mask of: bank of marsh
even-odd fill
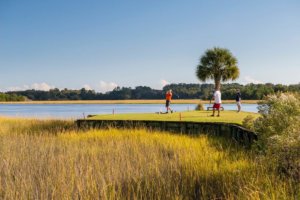
[[[215,199],[290,199],[299,197],[299,188],[288,179],[280,179],[267,163],[263,163],[251,152],[228,142],[221,138],[216,138],[200,135],[194,137],[149,131],[141,129],[121,130],[114,129],[104,130],[77,130],[72,121],[48,121],[1,118],[0,123],[0,199],[125,199]]]

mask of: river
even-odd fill
[[[133,113],[146,113],[165,112],[165,107],[161,104],[0,104],[0,115],[3,116],[26,117],[41,118],[66,118],[73,119],[82,118],[85,116],[92,114]],[[190,110],[194,110],[196,106],[195,104],[172,104],[171,107],[175,112]],[[242,107],[242,111],[253,112],[257,112],[257,104],[243,104]],[[224,110],[236,110],[236,104],[223,104]],[[205,104],[205,108],[210,105]]]

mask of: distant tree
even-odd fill
[[[237,65],[237,60],[228,49],[214,47],[213,49],[208,49],[205,53],[201,58],[200,60],[200,64],[198,65],[196,70],[196,74],[200,81],[205,81],[209,79],[210,79],[214,80],[215,84],[215,89],[219,90],[221,85],[221,81],[236,80],[239,76],[239,69]]]
[[[165,92],[171,88],[173,91],[173,99],[179,99],[210,99],[214,84],[193,84],[179,83],[177,84],[171,84],[164,86],[162,90],[155,89],[145,86],[137,86],[136,88],[118,87],[111,91],[104,93],[100,93],[93,90],[87,90],[83,88],[79,90],[65,89],[60,90],[56,88],[48,91],[31,90],[21,91],[13,91],[4,93],[0,93],[0,101],[13,101],[36,100],[92,100],[135,99],[159,99],[164,98]],[[255,84],[251,83],[246,85],[242,85],[237,83],[228,83],[222,85],[222,99],[232,99],[235,97],[236,89],[240,89],[244,100],[249,99],[254,99],[258,100],[262,99],[267,95],[279,92],[284,92],[288,91],[296,93],[300,93],[300,84],[288,85],[276,85],[268,83],[264,84]]]
[[[1,102],[10,101],[25,101],[26,99],[25,97],[20,95],[14,94],[9,94],[1,93],[0,91],[0,100]]]

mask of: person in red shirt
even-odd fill
[[[167,109],[166,113],[168,113],[170,109],[171,113],[174,111],[172,109],[171,111],[170,104],[172,97],[172,91],[170,88],[170,90],[166,92],[166,109]]]

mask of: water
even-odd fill
[[[0,115],[5,116],[23,117],[46,118],[69,118],[73,119],[82,118],[85,116],[92,114],[111,114],[114,112],[115,114],[122,113],[146,113],[165,112],[165,107],[161,104],[0,104]],[[197,106],[194,104],[171,104],[171,108],[176,112],[180,111],[193,110]],[[253,112],[257,112],[257,104],[243,104],[242,107],[242,111]],[[237,106],[234,104],[222,104],[225,110],[236,110]],[[205,104],[205,108],[210,105]]]

